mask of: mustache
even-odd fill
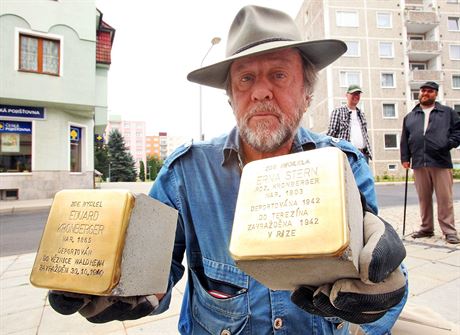
[[[273,115],[279,118],[282,118],[283,114],[280,108],[272,102],[266,101],[267,102],[263,102],[259,103],[250,109],[248,113],[246,114],[245,119],[247,120],[253,116],[257,115],[258,114],[263,114],[268,113]]]

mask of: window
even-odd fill
[[[32,122],[24,122],[0,120],[0,172],[31,172],[32,150]]]
[[[20,34],[19,36],[20,40],[19,53],[19,70],[29,72],[33,72],[46,74],[59,75],[60,55],[60,41],[58,40],[49,39],[30,35]]]
[[[394,103],[383,103],[383,117],[386,118],[396,118],[396,107]]]
[[[454,112],[455,110],[460,117],[460,104],[454,104],[453,108],[454,110]]]
[[[382,58],[393,58],[394,56],[393,47],[393,43],[391,42],[379,42],[379,56]]]
[[[360,72],[354,71],[340,71],[340,86],[343,87],[347,87],[352,84],[361,85],[360,74]]]
[[[460,45],[449,45],[449,51],[450,59],[455,60],[460,60]]]
[[[70,172],[82,172],[82,128],[73,126],[70,126]]]
[[[412,34],[408,34],[408,39],[411,40],[424,40],[425,38],[425,36],[424,35]]]
[[[381,73],[381,87],[386,88],[394,88],[395,86],[394,73]]]
[[[344,56],[351,57],[359,57],[360,55],[360,46],[359,41],[345,41],[345,42],[347,46],[347,50]]]
[[[460,31],[459,22],[459,17],[448,17],[448,30],[451,31]]]
[[[388,171],[396,171],[397,169],[397,165],[395,164],[388,164]]]
[[[391,13],[377,13],[377,27],[380,28],[392,28],[392,18]]]
[[[384,134],[384,145],[385,149],[398,149],[398,145],[397,134]]]
[[[457,4],[458,2],[458,0],[447,0],[447,3],[452,4]]]
[[[452,88],[456,89],[460,89],[460,74],[456,74],[452,75]]]
[[[409,65],[411,70],[425,70],[426,68],[426,64],[424,63],[410,63]]]
[[[336,14],[336,25],[340,27],[359,27],[359,22],[358,13],[354,11],[337,11]]]
[[[411,94],[412,100],[418,100],[419,92],[419,90],[411,90]]]

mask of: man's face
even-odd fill
[[[429,88],[421,88],[419,91],[419,100],[421,105],[424,106],[432,106],[435,102],[437,94],[437,91],[433,89]]]
[[[351,107],[356,107],[360,100],[361,92],[355,92],[353,93],[347,93],[347,105]]]
[[[242,140],[260,152],[266,153],[275,151],[294,137],[307,105],[307,95],[304,87],[303,74],[303,64],[299,52],[293,49],[286,49],[281,51],[236,60],[232,65],[230,70],[231,86],[231,95],[230,99]]]

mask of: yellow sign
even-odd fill
[[[324,148],[315,150],[251,162],[244,167],[237,203],[230,246],[230,252],[235,260],[301,258],[308,258],[322,256],[331,256],[339,254],[349,245],[349,232],[346,211],[344,164],[347,157],[337,148]]]
[[[122,190],[65,190],[57,193],[54,199],[35,260],[30,280],[33,285],[51,289],[80,293],[100,295],[109,294],[119,281],[121,258],[125,241],[126,230],[134,203],[134,197],[130,192]]]

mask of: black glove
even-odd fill
[[[399,303],[405,295],[406,280],[400,268],[400,264],[407,255],[403,244],[396,232],[390,224],[373,214],[366,211],[364,215],[364,246],[359,256],[359,263],[360,279],[341,279],[332,284],[328,284],[317,287],[302,286],[294,291],[291,296],[291,300],[301,308],[310,313],[326,317],[334,316],[358,324],[373,322],[383,316],[387,310]]]
[[[158,298],[154,295],[146,296],[120,297],[118,296],[96,296],[58,291],[49,291],[48,297],[51,307],[57,312],[64,315],[72,314],[78,311],[83,316],[90,322],[95,323],[103,323],[116,320],[121,321],[137,319],[148,315],[154,311],[159,304]]]

